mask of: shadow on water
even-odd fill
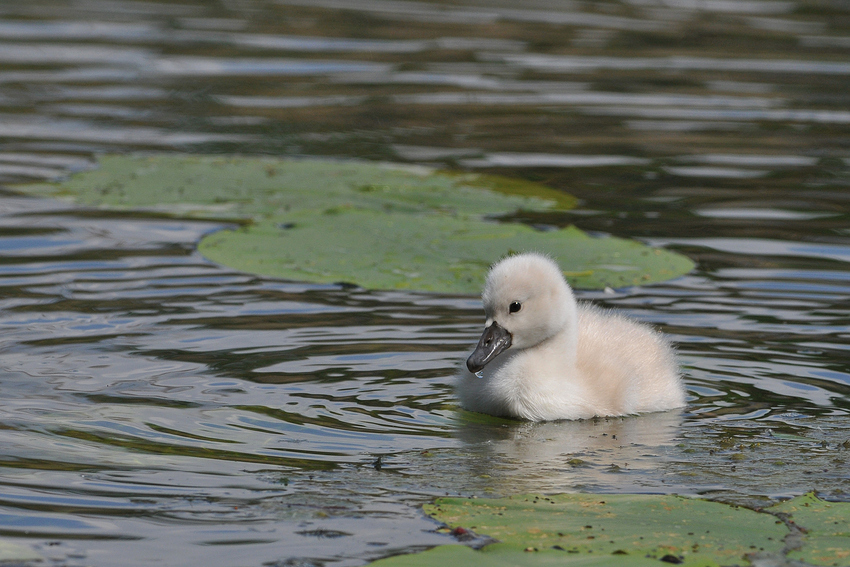
[[[299,0],[168,3],[114,0],[67,3],[41,0],[0,5],[0,180],[8,187],[0,196],[0,534],[62,565],[147,565],[356,565],[385,555],[448,542],[417,507],[438,494],[485,496],[530,491],[693,493],[749,505],[814,489],[827,498],[848,500],[850,365],[848,299],[850,295],[848,34],[850,14],[842,3],[809,1],[528,3]],[[517,213],[514,218],[537,226],[576,225],[601,238],[613,233],[676,249],[698,262],[697,271],[664,285],[579,294],[661,328],[677,343],[690,396],[685,411],[638,417],[538,424],[507,421],[460,411],[452,393],[452,375],[481,330],[478,299],[265,280],[214,266],[194,251],[197,240],[221,224],[94,209],[15,195],[14,183],[54,179],[95,166],[98,154],[117,151],[207,152],[370,159],[511,175],[542,182],[580,198],[579,208],[563,213]]]

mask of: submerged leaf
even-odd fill
[[[33,562],[40,562],[44,559],[31,548],[27,546],[3,540],[0,540],[0,563],[5,564],[19,564]]]
[[[80,173],[59,184],[35,184],[18,187],[22,192],[72,198],[84,204],[115,208],[150,210],[185,216],[251,221],[245,228],[214,233],[201,240],[199,251],[212,260],[235,269],[267,276],[320,283],[347,282],[374,289],[408,289],[446,293],[478,294],[488,266],[510,252],[531,251],[546,252],[559,262],[571,284],[581,288],[621,287],[663,281],[689,272],[694,264],[684,256],[619,238],[593,238],[574,227],[543,232],[518,223],[496,222],[493,217],[521,210],[563,210],[574,206],[574,197],[530,181],[487,175],[448,173],[420,167],[408,167],[374,163],[211,156],[154,155],[150,156],[104,156],[97,170]]]

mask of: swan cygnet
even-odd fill
[[[685,405],[685,396],[673,348],[660,334],[649,327],[612,312],[578,304],[558,265],[547,257],[532,252],[505,258],[493,266],[487,276],[482,298],[486,317],[485,330],[459,377],[457,391],[462,407],[470,411],[536,421],[591,418],[595,416],[619,416],[672,409]]]

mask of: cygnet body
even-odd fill
[[[685,396],[673,350],[667,341],[653,329],[614,313],[577,303],[557,264],[543,255],[528,253],[505,258],[492,267],[487,277],[482,297],[486,318],[485,331],[460,376],[457,391],[462,406],[471,411],[535,421],[590,418],[596,416],[619,416],[672,409],[685,405]]]

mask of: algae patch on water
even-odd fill
[[[535,182],[498,176],[438,171],[428,168],[355,161],[185,155],[109,155],[101,158],[98,169],[75,174],[63,182],[22,185],[17,190],[31,194],[68,198],[85,205],[127,210],[142,210],[196,218],[215,218],[240,222],[242,226],[208,235],[199,243],[199,251],[210,260],[235,269],[265,276],[319,283],[346,282],[373,289],[401,289],[477,295],[489,265],[510,252],[533,251],[548,253],[560,263],[570,284],[580,288],[620,287],[658,282],[679,276],[693,269],[693,263],[683,255],[620,238],[594,238],[572,226],[547,232],[514,222],[498,222],[498,217],[520,211],[567,210],[576,204],[572,196]]]
[[[592,494],[562,494],[558,495],[523,495],[497,499],[442,498],[424,508],[426,513],[457,532],[458,528],[498,540],[477,550],[458,545],[441,546],[423,553],[393,557],[373,563],[376,567],[436,567],[448,564],[535,566],[556,565],[609,566],[679,564],[697,566],[744,565],[759,557],[771,564],[783,564],[786,559],[802,560],[813,565],[850,565],[850,503],[829,503],[807,494],[760,511],[700,499],[665,495]]]

